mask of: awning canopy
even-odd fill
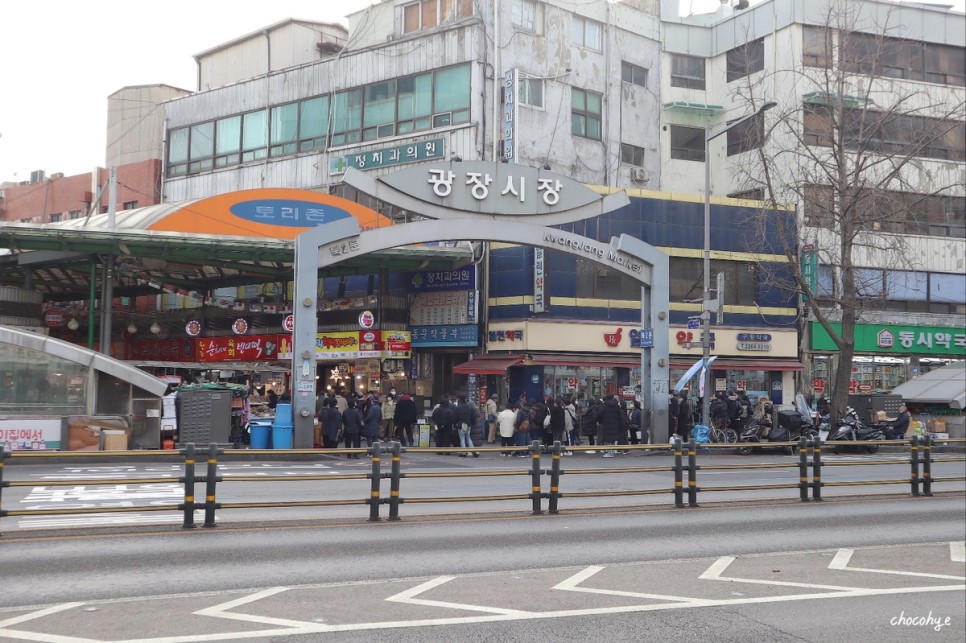
[[[505,374],[507,369],[523,361],[523,355],[488,355],[486,356],[479,356],[461,364],[454,366],[453,372],[461,374],[498,375]]]
[[[901,396],[907,402],[919,404],[947,404],[954,409],[963,409],[966,405],[966,362],[956,362],[941,368],[933,370],[899,385],[892,390],[892,394]]]
[[[546,366],[569,366],[615,368],[633,368],[642,366],[640,357],[621,355],[598,354],[596,355],[533,355],[529,363]]]
[[[751,370],[774,371],[796,371],[803,370],[804,366],[800,361],[793,359],[750,359],[719,357],[711,364],[711,370]],[[678,369],[689,369],[698,358],[693,361],[684,361],[676,356],[671,363],[671,367]]]

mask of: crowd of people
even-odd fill
[[[408,446],[413,444],[413,433],[418,417],[418,411],[414,400],[407,394],[400,395],[397,401],[395,389],[382,398],[376,393],[360,395],[353,391],[347,393],[340,388],[318,398],[316,403],[315,448],[338,448],[341,442],[348,449],[359,449],[364,439],[368,448],[378,441],[394,440]],[[346,454],[349,459],[360,459],[359,454]]]

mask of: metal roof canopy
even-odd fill
[[[0,256],[0,285],[32,288],[44,294],[46,300],[65,301],[85,299],[89,296],[92,260],[99,266],[105,256],[114,255],[116,260],[114,296],[156,295],[163,284],[191,290],[293,280],[294,241],[262,237],[220,236],[138,230],[129,228],[110,230],[85,228],[78,225],[67,226],[7,223],[0,226],[0,248],[10,249],[12,254]],[[319,271],[320,277],[379,273],[383,269],[395,272],[454,269],[472,261],[472,250],[463,247],[409,246],[358,257]],[[100,288],[102,270],[94,271],[96,286]]]

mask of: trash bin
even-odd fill
[[[252,421],[249,426],[250,438],[250,449],[268,449],[272,426],[269,422],[261,421]]]
[[[273,449],[291,449],[293,445],[294,429],[292,418],[292,411],[290,403],[278,403],[276,407],[276,413],[274,422],[272,426],[271,439]]]

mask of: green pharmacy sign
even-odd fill
[[[857,324],[855,328],[855,353],[869,353],[911,355],[934,355],[966,357],[966,329],[959,327],[954,328],[944,327],[899,325],[895,324]],[[837,347],[823,327],[818,322],[811,322],[811,346],[814,351],[837,351]],[[841,332],[841,325],[835,322],[832,327],[837,333]]]

